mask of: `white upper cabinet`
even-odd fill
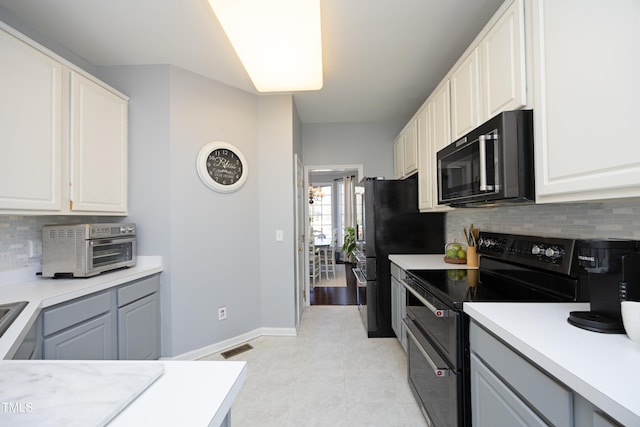
[[[404,133],[405,134],[404,143],[404,176],[408,176],[417,171],[418,167],[417,135],[417,127],[416,120],[412,119],[407,126]]]
[[[127,98],[11,28],[0,22],[0,56],[2,63],[0,82],[0,149],[0,214],[82,214],[127,215]]]
[[[460,65],[456,69],[451,76],[450,80],[451,90],[451,134],[452,140],[456,140],[477,127],[480,123],[480,85],[478,48],[472,50]]]
[[[482,99],[481,118],[480,122],[483,123],[501,112],[521,108],[527,104],[527,87],[526,74],[524,9],[523,0],[516,0],[505,11],[482,39],[479,47],[480,55]]]
[[[0,160],[0,209],[49,210],[61,210],[61,203],[62,107],[62,66],[56,61],[0,29],[0,57],[2,61],[0,76]]]
[[[637,122],[640,116],[640,79],[637,74],[640,67],[640,3],[636,1],[604,2],[600,0],[547,0],[532,2],[532,42],[534,61],[534,117],[536,180],[536,202],[578,201],[640,196],[640,147]]]
[[[71,73],[71,148],[70,152],[71,166],[71,202],[70,206],[72,211],[127,213],[127,102],[120,97],[106,90],[94,82],[76,73]]]
[[[400,133],[394,141],[393,147],[394,153],[394,179],[402,179],[404,172],[404,133]]]
[[[418,170],[417,126],[415,119],[414,117],[405,127],[396,138],[394,141],[394,179],[402,179],[407,177],[414,173]]]
[[[451,210],[449,206],[438,204],[437,162],[436,155],[438,151],[448,145],[451,139],[450,100],[450,88],[449,81],[445,81],[441,86],[437,88],[428,100],[425,107],[419,115],[422,119],[419,123],[424,122],[425,132],[421,132],[421,126],[418,127],[419,145],[419,210],[424,211],[436,211]]]

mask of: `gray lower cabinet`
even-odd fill
[[[116,359],[115,347],[113,343],[113,315],[109,312],[75,326],[57,334],[44,338],[44,359],[67,360],[105,360]]]
[[[44,310],[43,317],[43,333],[44,337],[43,350],[43,358],[60,360],[64,359],[87,360],[107,360],[116,358],[116,344],[114,336],[114,324],[115,320],[112,311],[112,291],[105,291],[99,293],[60,304]]]
[[[125,284],[119,287],[80,298],[45,309],[42,315],[42,358],[47,359],[104,360],[116,359],[129,360],[158,359],[160,355],[159,304],[159,276],[155,275]]]
[[[543,426],[552,425],[560,427],[612,427],[620,425],[581,396],[539,368],[471,320],[470,327],[470,352],[472,423],[473,427],[515,426]]]
[[[12,358],[15,360],[25,360],[42,359],[42,350],[41,327],[41,316],[39,316],[29,329],[29,331],[16,351]]]
[[[160,357],[159,299],[158,295],[159,283],[157,275],[133,283],[118,289],[118,359],[135,360],[154,360]]]
[[[391,320],[392,328],[406,353],[407,349],[407,337],[402,319],[406,316],[406,289],[402,283],[405,279],[406,273],[403,269],[391,262]]]

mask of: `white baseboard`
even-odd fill
[[[181,360],[185,361],[196,360],[214,353],[218,353],[245,343],[261,336],[285,336],[289,337],[297,335],[295,328],[275,328],[263,327],[254,330],[220,342],[197,349],[177,356],[165,358],[160,358],[163,360]]]

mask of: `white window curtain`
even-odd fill
[[[355,176],[346,176],[343,178],[344,190],[344,222],[343,227],[351,227],[355,228],[356,222],[355,190]],[[344,230],[342,230],[343,236],[344,234]]]

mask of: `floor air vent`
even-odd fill
[[[253,347],[249,344],[244,344],[239,346],[223,352],[221,352],[221,355],[226,359],[237,355],[249,350],[253,349]]]

